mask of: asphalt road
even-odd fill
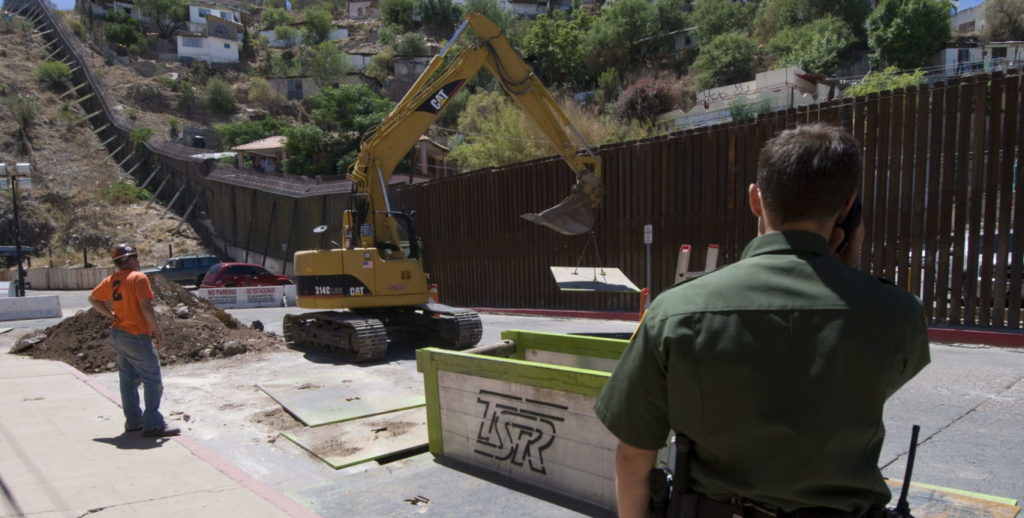
[[[887,434],[880,461],[885,477],[902,480],[912,424],[922,426],[913,479],[918,482],[1011,498],[1024,501],[1024,405],[1024,350],[1003,349],[963,344],[932,343],[932,363],[889,401],[885,411]],[[208,446],[260,479],[326,516],[334,514],[331,510],[343,509],[348,500],[370,498],[361,488],[369,490],[384,477],[394,482],[403,468],[412,479],[428,468],[428,453],[392,466],[384,472],[366,472],[352,479],[354,473],[337,473],[324,465],[311,460],[301,468],[301,478],[276,472],[276,466],[246,465],[245,458],[253,458],[251,453],[225,441],[212,440]],[[484,344],[497,341],[503,329],[520,329],[566,333],[630,332],[636,323],[604,320],[562,319],[484,314]],[[245,324],[259,319],[269,331],[279,332],[283,316],[296,308],[259,308],[228,311]],[[66,317],[87,306],[87,292],[59,292]],[[391,363],[410,378],[402,381],[412,384],[418,379],[411,351]],[[0,322],[0,327],[15,327],[19,331],[52,325],[60,319],[43,319],[31,321]],[[553,515],[577,516],[576,512],[564,508]],[[340,476],[345,478],[345,489],[338,485]],[[296,474],[295,465],[286,467]],[[437,480],[439,484],[456,482]]]

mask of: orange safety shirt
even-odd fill
[[[139,299],[153,299],[154,297],[148,277],[139,271],[122,269],[104,279],[91,293],[94,298],[103,302],[110,302],[115,318],[113,326],[118,329],[133,335],[152,334],[152,330],[146,320],[139,304]]]

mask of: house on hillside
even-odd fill
[[[269,46],[273,48],[287,48],[298,44],[301,42],[290,42],[286,40],[277,40],[274,28],[273,29],[259,31],[259,35],[267,39]],[[349,30],[340,26],[336,26],[328,35],[328,39],[332,41],[343,41],[349,38]],[[302,32],[304,23],[289,24]]]
[[[321,89],[311,77],[307,76],[289,76],[287,77],[268,78],[267,81],[276,91],[290,100],[301,100],[312,96],[318,93]],[[333,85],[335,86],[345,84],[363,84],[369,81],[357,74],[349,74]]]
[[[813,104],[829,100],[835,93],[831,86],[823,82],[825,77],[820,75],[807,73],[798,67],[785,67],[756,74],[755,80],[701,91],[696,96],[697,104],[690,111],[674,110],[658,117],[658,124],[666,129],[671,130],[715,124],[731,120],[730,106],[738,102],[756,106],[763,106],[772,111]]]
[[[204,24],[195,24],[190,20],[190,28],[202,27],[200,31],[183,31],[176,34],[178,58],[182,62],[203,61],[211,63],[238,63],[245,28],[239,23],[219,17],[207,12],[204,17]]]
[[[951,16],[951,30],[956,33],[965,34],[980,34],[985,25],[984,4],[979,5],[963,10],[959,10]]]
[[[994,42],[983,44],[976,40],[971,39],[953,42],[934,57],[933,62],[936,71],[930,78],[934,80],[941,80],[951,76],[955,76],[975,72],[987,72],[1020,66],[1024,61],[1024,42],[1020,41]]]
[[[379,0],[350,0],[348,4],[348,18],[355,20],[380,19],[382,18]]]
[[[500,5],[507,10],[512,12],[519,17],[536,18],[539,14],[544,14],[552,10],[557,10],[568,11],[572,9],[572,0],[501,0]]]
[[[282,136],[273,136],[233,147],[231,151],[237,152],[236,159],[237,167],[254,169],[269,173],[280,171],[280,164],[287,156],[284,149],[286,137]]]

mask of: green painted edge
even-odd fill
[[[961,495],[1011,506],[1016,506],[1018,501],[1015,499],[990,495],[964,490],[950,488],[928,484],[915,482],[911,482],[911,486],[913,486]]]
[[[295,437],[289,432],[281,432],[280,435],[288,439],[302,449],[306,451],[332,468],[336,470],[343,469],[352,466],[376,460],[380,458],[398,454],[418,448],[422,445],[417,445],[365,458],[344,464],[336,464],[321,456],[305,446]]]
[[[439,350],[430,348],[416,350],[416,358],[417,370],[423,374],[424,390],[426,400],[429,452],[436,457],[443,457],[444,453],[441,423],[440,400],[437,369],[437,365],[434,359],[434,353]]]
[[[611,373],[602,371],[519,360],[477,355],[469,353],[431,348],[418,350],[425,355],[430,354],[435,385],[430,389],[437,392],[436,379],[436,370],[441,370],[480,377],[594,397],[599,395],[610,377]],[[430,417],[428,395],[428,422]],[[424,376],[426,382],[427,376],[425,371]]]
[[[0,328],[0,334],[4,334],[14,329],[13,328]]]
[[[354,420],[396,412],[425,406],[425,402],[402,407],[397,407],[367,414],[362,414],[338,420],[325,422],[318,422],[315,424],[306,424],[310,428],[314,428],[331,424],[335,424]]]
[[[531,349],[548,351],[587,357],[604,358],[618,360],[628,345],[629,340],[586,336],[516,330],[508,330],[501,333],[502,339],[512,340],[517,344],[513,358],[525,361],[526,350]]]

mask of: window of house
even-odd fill
[[[200,19],[205,19],[206,16],[210,13],[209,9],[204,8],[200,8],[198,11],[198,15]]]
[[[214,25],[214,34],[217,36],[227,38],[229,33],[228,28],[223,25]]]
[[[992,59],[1005,59],[1007,56],[1007,47],[992,47]]]
[[[201,48],[203,47],[203,40],[200,38],[182,37],[182,46],[186,47]]]
[[[225,49],[231,49],[231,45],[227,43],[225,43],[224,46]]]
[[[957,62],[965,62],[970,61],[970,49],[958,49]]]
[[[963,33],[973,32],[975,29],[975,21],[972,21],[958,25],[958,32]]]
[[[232,20],[232,13],[228,11],[221,11],[220,15],[222,19],[228,20]]]

